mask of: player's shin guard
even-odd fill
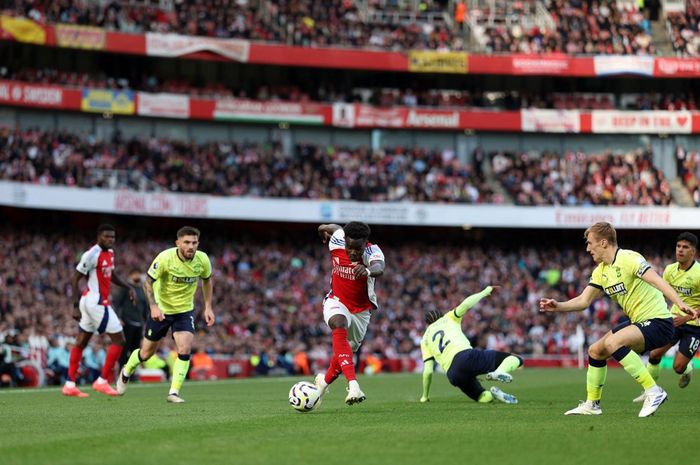
[[[514,355],[510,355],[505,358],[497,368],[496,371],[499,372],[509,373],[513,371],[522,366],[523,362],[522,358]]]
[[[178,354],[178,357],[173,366],[173,372],[170,390],[169,393],[179,393],[182,386],[187,375],[190,363],[190,354]]]
[[[106,357],[105,362],[103,366],[102,373],[101,377],[109,382],[113,382],[113,373],[114,365],[121,355],[123,349],[123,345],[111,344],[108,348]]]
[[[334,355],[332,355],[329,367],[324,377],[325,383],[329,385],[338,378],[338,377],[342,372],[338,363],[337,357]]]
[[[353,359],[353,354],[348,339],[348,330],[345,328],[337,328],[332,330],[333,349],[333,353],[343,374],[348,381],[356,380],[355,369]]]
[[[134,372],[140,363],[146,361],[141,358],[140,353],[140,348],[132,352],[127,362],[123,368],[124,372],[127,376],[131,376]]]
[[[69,363],[68,376],[68,380],[75,382],[77,378],[79,368],[83,353],[83,348],[76,345],[71,350]]]
[[[652,376],[644,365],[639,355],[625,346],[613,353],[613,357],[622,365],[626,372],[632,376],[645,390],[649,389],[657,385]]]
[[[660,372],[660,361],[662,360],[655,360],[649,359],[649,361],[646,368],[649,373],[654,380],[654,381],[658,380]]]
[[[587,400],[592,401],[600,401],[602,394],[602,390],[606,380],[607,372],[607,360],[598,360],[589,356],[589,364],[587,372]]]

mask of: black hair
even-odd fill
[[[115,227],[113,225],[104,223],[102,224],[100,224],[97,229],[97,233],[99,236],[102,232],[107,231],[116,231]]]
[[[198,239],[200,235],[200,231],[196,228],[189,226],[184,226],[177,231],[177,238],[180,239],[181,237],[193,235],[198,237]]]
[[[357,240],[367,240],[371,233],[370,227],[366,223],[357,221],[353,221],[346,224],[343,228],[346,238]]]
[[[439,311],[435,310],[430,310],[432,311],[428,311],[425,315],[425,322],[428,326],[429,325],[433,323],[442,317],[442,315]]]
[[[677,238],[676,242],[682,241],[686,241],[690,243],[693,247],[697,249],[698,243],[698,238],[695,234],[688,232],[682,232]]]

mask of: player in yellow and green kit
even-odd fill
[[[565,415],[601,415],[600,400],[607,373],[607,359],[611,357],[618,361],[623,367],[644,389],[644,403],[638,417],[647,417],[654,414],[667,397],[667,393],[657,384],[644,365],[639,354],[667,345],[672,340],[674,332],[673,321],[664,296],[680,308],[682,312],[697,317],[696,312],[683,302],[673,288],[660,277],[639,253],[631,250],[620,249],[617,244],[616,231],[610,223],[598,222],[585,231],[586,248],[597,265],[593,272],[588,285],[579,296],[564,302],[548,298],[540,298],[540,310],[544,312],[561,312],[580,311],[589,307],[601,295],[606,294],[620,306],[629,320],[618,325],[589,347],[589,364],[587,372],[587,399],[577,407],[566,412]]]
[[[173,367],[171,387],[167,398],[168,402],[177,403],[185,401],[178,395],[189,368],[191,348],[195,330],[194,315],[194,295],[202,278],[202,290],[205,304],[204,315],[207,325],[212,326],[216,320],[212,308],[212,298],[213,288],[211,263],[207,255],[198,249],[200,232],[195,228],[187,226],[177,231],[176,247],[165,250],[156,257],[150,267],[143,287],[150,306],[150,314],[146,326],[146,333],[139,350],[134,351],[120,373],[117,388],[118,394],[124,394],[129,379],[139,364],[148,359],[156,352],[160,341],[171,328],[178,355]]]
[[[684,388],[689,384],[693,367],[691,361],[700,344],[700,321],[682,312],[675,304],[671,309],[674,319],[675,329],[673,339],[666,345],[650,352],[647,369],[654,379],[658,379],[661,358],[674,344],[679,343],[673,364],[674,371],[680,375],[679,382],[679,387]],[[675,250],[676,262],[668,265],[664,270],[663,279],[671,285],[679,295],[682,301],[692,308],[696,309],[700,308],[700,266],[695,259],[697,253],[698,237],[690,232],[683,232],[677,237]],[[633,400],[639,402],[645,400],[642,395]]]
[[[476,377],[486,374],[486,379],[510,383],[512,377],[509,373],[522,365],[522,358],[509,353],[491,350],[474,349],[462,331],[461,323],[465,313],[483,298],[490,295],[494,288],[489,286],[479,293],[469,296],[459,305],[445,314],[435,311],[427,312],[425,319],[427,327],[421,341],[421,349],[424,362],[423,379],[423,392],[420,402],[429,402],[429,393],[436,361],[445,372],[451,384],[461,389],[467,396],[480,403],[490,403],[495,398],[503,402],[513,404],[517,403],[517,398],[502,391],[494,386],[487,392]]]

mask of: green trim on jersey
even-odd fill
[[[432,358],[440,365],[446,373],[449,369],[452,362],[457,353],[472,348],[471,344],[463,332],[461,326],[462,318],[457,316],[455,311],[451,310],[445,314],[435,322],[428,326],[421,340],[421,349],[423,361],[426,361]]]
[[[198,287],[199,279],[210,279],[212,272],[211,263],[206,253],[198,250],[192,260],[182,260],[177,253],[177,246],[161,252],[154,260],[147,273],[155,282],[153,286],[156,302],[164,314],[176,314],[190,311],[194,309],[194,295]]]
[[[671,285],[676,291],[683,302],[693,309],[700,309],[700,264],[694,261],[687,270],[680,270],[678,262],[670,264],[665,268],[663,275],[663,279]],[[685,316],[678,306],[674,304],[671,309],[671,314]],[[696,319],[688,321],[685,325],[700,326],[700,322]]]
[[[589,284],[601,290],[619,305],[632,322],[636,323],[655,318],[670,318],[671,314],[662,292],[642,279],[641,276],[651,267],[640,253],[630,250],[618,249],[612,264],[608,265],[602,261],[593,271]]]

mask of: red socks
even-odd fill
[[[113,382],[113,369],[115,364],[119,358],[121,354],[123,349],[122,345],[111,344],[108,348],[104,365],[102,371],[102,378],[109,382]]]
[[[83,348],[78,346],[74,346],[71,350],[70,357],[68,373],[68,380],[75,382],[77,378],[79,368],[82,357],[83,352]]]
[[[337,358],[334,353],[331,357],[330,364],[324,379],[327,384],[331,384],[342,372],[337,362]]]
[[[356,380],[355,367],[354,369],[353,354],[347,337],[349,331],[345,328],[337,328],[332,330],[333,352],[334,361],[337,366],[342,372],[345,377],[348,381]]]

